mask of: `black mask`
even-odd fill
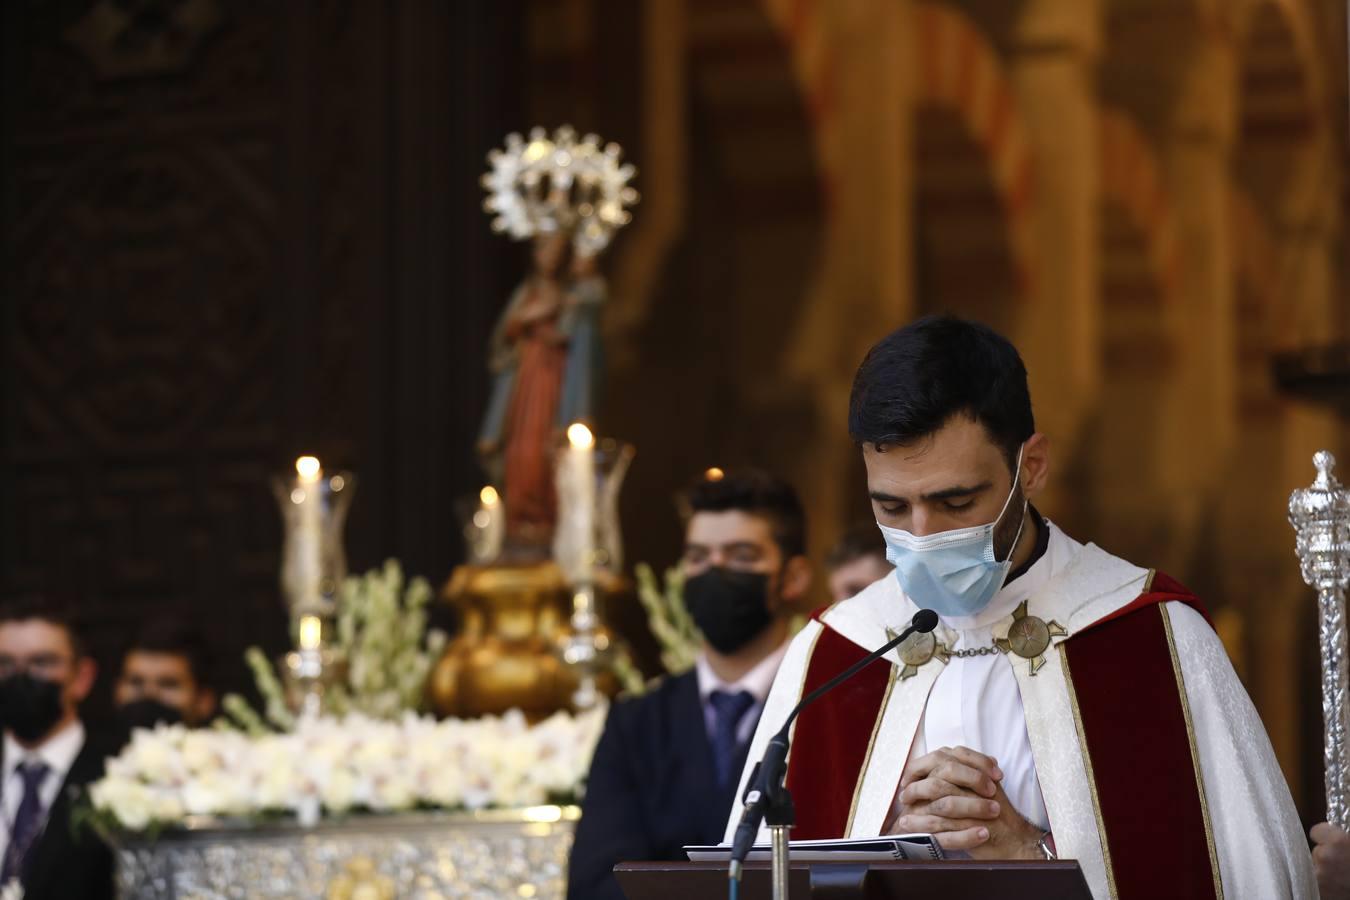
[[[58,682],[33,677],[25,671],[0,680],[0,727],[12,732],[19,741],[32,744],[47,734],[63,716],[62,687]]]
[[[771,623],[771,616],[767,608],[768,576],[762,573],[746,572],[715,567],[687,580],[684,587],[685,602],[690,614],[706,639],[719,653],[729,654],[739,650],[762,632]]]
[[[152,729],[159,724],[174,725],[183,721],[182,710],[152,698],[143,698],[121,705],[117,711],[118,718],[128,731],[136,729]]]

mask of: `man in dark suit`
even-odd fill
[[[0,763],[0,810],[5,828],[0,837],[0,885],[18,879],[28,900],[102,900],[113,896],[111,851],[86,829],[77,834],[72,832],[72,791],[102,777],[105,753],[87,734],[76,709],[92,688],[97,672],[68,618],[54,606],[37,599],[21,599],[0,604],[0,726],[4,729]]]
[[[570,862],[568,895],[571,900],[619,900],[623,895],[611,871],[619,861],[683,859],[683,845],[720,842],[748,745],[787,643],[789,619],[810,588],[811,568],[805,556],[805,526],[801,503],[790,485],[766,473],[750,470],[725,475],[715,470],[691,488],[685,497],[686,535],[682,567],[685,578],[685,601],[705,640],[694,670],[665,680],[649,694],[614,705],[594,756]]]

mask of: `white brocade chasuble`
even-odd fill
[[[1024,600],[1025,614],[1064,626],[1036,662],[1011,653],[942,659],[937,655],[920,666],[904,666],[897,652],[887,656],[895,665],[848,812],[847,837],[882,835],[896,817],[897,788],[907,759],[937,747],[963,745],[995,757],[1004,773],[1004,786],[1014,807],[1030,821],[1053,832],[1059,857],[1078,861],[1096,899],[1115,897],[1113,871],[1127,865],[1167,866],[1167,846],[1158,846],[1150,859],[1110,859],[1100,819],[1060,643],[1128,606],[1147,590],[1152,574],[1090,545],[1078,544],[1048,521],[1047,552],[1025,573],[1004,588],[978,617],[942,621],[933,634],[950,650],[973,649],[1007,637]],[[1259,718],[1211,627],[1199,613],[1184,603],[1165,602],[1162,608],[1184,690],[1209,832],[1207,836],[1221,897],[1266,900],[1317,897],[1310,855],[1288,789]],[[873,650],[908,625],[917,610],[892,574],[809,622],[789,646],[755,735],[737,796],[742,796],[749,772],[800,696],[815,645],[827,628],[863,650]],[[738,805],[729,816],[726,838],[730,842],[741,813]]]
[[[1014,807],[1024,818],[1046,831],[1050,828],[1027,732],[1021,694],[1014,671],[1015,656],[995,652],[974,656],[953,656],[938,670],[909,756],[912,760],[940,747],[966,746],[995,759],[1004,773],[1003,787]],[[1047,523],[1050,534],[1045,553],[1021,575],[997,593],[987,608],[975,616],[942,618],[937,635],[949,652],[968,652],[994,648],[994,625],[1011,616],[1015,608],[1039,590],[1076,555],[1078,544]],[[898,792],[884,831],[895,833],[894,820],[902,813]]]

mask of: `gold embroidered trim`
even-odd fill
[[[1057,647],[1061,660],[1061,665],[1067,687],[1081,752],[1089,787],[1101,845],[1110,898],[1118,898],[1112,862],[1091,759],[1087,744],[1085,729],[1082,720],[1065,645],[1062,641]]]
[[[818,624],[825,625],[824,619],[838,607],[848,601],[855,598],[850,597],[839,600],[833,602],[817,615],[813,617]]]
[[[819,629],[812,639],[803,664],[801,678],[798,688],[797,699],[799,703],[804,694],[805,683],[808,675],[815,648],[826,627],[823,623],[817,622]],[[791,729],[790,740],[795,737],[796,721],[794,721]],[[790,744],[785,766],[790,763],[792,749]]]
[[[1197,785],[1197,789],[1202,812],[1214,883],[1218,900],[1222,900],[1223,894],[1221,875],[1199,754],[1188,697],[1186,693],[1184,679],[1176,649],[1170,614],[1165,604],[1157,604],[1164,626],[1170,656],[1181,702]]]
[[[897,680],[897,669],[895,665],[891,664],[887,685],[877,717],[875,721],[869,743],[854,791],[843,837],[850,837],[862,790],[880,729],[888,706],[889,700]]]
[[[1149,569],[1143,588],[1142,593],[1147,593],[1151,591],[1153,581],[1157,573],[1155,569]]]

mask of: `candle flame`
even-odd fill
[[[705,480],[712,482],[722,481],[725,476],[724,470],[718,467],[709,467],[704,474]]]
[[[480,492],[480,501],[483,507],[494,507],[500,502],[500,498],[496,489],[493,486],[489,485],[483,487]]]
[[[299,642],[301,650],[314,650],[319,649],[322,629],[321,620],[316,616],[308,615],[301,617],[299,625]]]
[[[317,480],[321,473],[321,466],[319,460],[313,456],[302,456],[297,459],[295,464],[296,470],[301,480],[307,482],[313,482]]]
[[[573,448],[582,449],[588,449],[594,446],[595,441],[594,436],[590,429],[580,422],[570,425],[567,431],[567,437],[569,442]]]

